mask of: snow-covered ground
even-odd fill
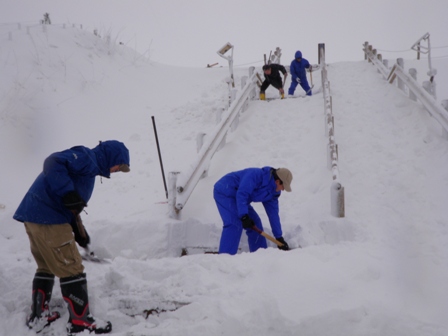
[[[196,157],[196,134],[213,132],[218,112],[227,106],[227,68],[197,68],[168,66],[149,61],[133,50],[70,25],[33,26],[28,33],[24,24],[9,41],[8,28],[0,30],[0,154],[1,160],[0,211],[0,335],[33,335],[23,323],[29,311],[34,265],[24,227],[11,217],[49,154],[79,144],[94,148],[99,140],[116,139],[125,142],[131,153],[131,174],[114,174],[111,179],[99,179],[84,218],[96,254],[109,260],[108,264],[85,263],[93,315],[113,322],[113,335],[343,335],[440,336],[448,334],[448,170],[448,143],[438,123],[417,103],[410,101],[402,92],[382,79],[373,66],[364,61],[328,63],[339,156],[340,179],[345,188],[346,218],[338,219],[330,215],[331,172],[327,168],[322,93],[298,100],[253,101],[241,117],[239,127],[228,135],[225,147],[214,156],[207,176],[198,183],[179,220],[169,219],[151,117],[155,116],[165,172],[186,170]],[[295,249],[286,253],[273,247],[250,254],[243,234],[240,255],[196,254],[179,258],[182,247],[202,245],[217,247],[222,224],[212,196],[213,184],[224,174],[242,168],[268,166],[289,168],[294,174],[291,193],[284,193],[279,201],[285,240]],[[447,59],[439,58],[432,65],[437,68],[438,100],[448,98]],[[54,325],[55,334],[63,335],[67,317],[57,280],[51,306],[64,314]],[[144,319],[143,310],[158,307],[169,309],[172,302],[187,304],[177,310]],[[406,66],[418,67],[420,81],[426,80],[427,61],[406,60]],[[247,67],[235,68],[236,83],[249,72]],[[256,205],[268,233],[270,229],[263,208]],[[320,86],[320,72],[312,74],[315,85]],[[317,63],[317,55],[309,56],[310,63]],[[269,89],[267,95],[276,95],[275,90]]]

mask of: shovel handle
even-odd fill
[[[284,244],[280,242],[273,237],[258,228],[259,227],[253,226],[252,229],[257,232],[264,237],[277,245],[281,247],[281,246],[285,245]]]

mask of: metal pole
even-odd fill
[[[164,170],[162,160],[160,149],[157,132],[154,115],[153,117],[152,115],[152,120],[154,131],[157,147],[161,169],[163,180],[166,195],[166,199],[168,199],[168,193],[167,186],[165,178]]]

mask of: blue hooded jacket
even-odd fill
[[[240,218],[249,213],[249,207],[251,202],[262,202],[270,222],[272,231],[275,237],[281,237],[282,233],[279,215],[279,208],[278,199],[282,191],[276,191],[277,187],[271,171],[273,167],[264,167],[262,168],[249,168],[242,170],[229,173],[220,179],[215,185],[215,190],[225,197],[231,197],[236,199],[237,208],[238,212],[237,216]]]
[[[78,146],[59,152],[51,154],[44,162],[42,173],[37,177],[20,204],[13,217],[16,221],[43,224],[59,224],[70,223],[74,215],[63,205],[62,197],[69,191],[76,191],[87,204],[92,194],[96,176],[110,177],[110,168],[117,165],[130,163],[129,152],[125,145],[118,141],[112,140],[102,142],[92,149],[82,146]]]
[[[291,63],[290,68],[290,72],[292,77],[292,81],[296,81],[297,77],[301,80],[301,82],[305,83],[307,82],[306,71],[305,69],[310,67],[309,61],[303,58],[302,58],[302,54],[299,50],[295,54],[295,58]],[[300,58],[301,58],[300,62],[295,59]]]

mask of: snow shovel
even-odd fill
[[[83,248],[85,252],[86,253],[81,254],[83,260],[99,263],[104,263],[108,262],[104,259],[101,259],[95,255],[94,251],[91,251],[88,244]],[[78,229],[79,235],[84,239],[88,238],[87,237],[87,233],[86,232],[81,218],[78,214],[76,218],[76,224]]]
[[[267,239],[274,243],[280,247],[284,245],[284,244],[280,242],[273,237],[261,230],[257,227],[255,225],[251,228],[255,231]]]

